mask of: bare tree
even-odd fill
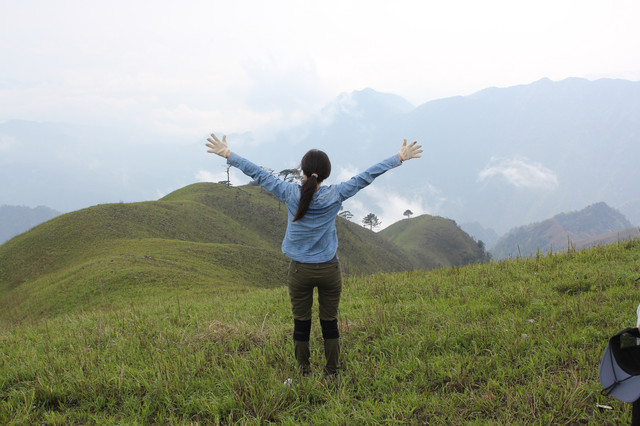
[[[349,211],[347,210],[345,210],[338,213],[338,216],[342,217],[348,220],[350,220],[352,219],[354,215]]]
[[[227,179],[225,180],[217,182],[220,184],[226,185],[224,186],[230,187],[232,186],[230,180],[230,171],[231,165],[227,164],[223,166],[226,170],[226,173]]]
[[[365,227],[367,227],[367,226],[372,230],[381,226],[381,222],[375,214],[371,213],[368,214],[368,215],[363,218],[362,222]]]
[[[278,175],[278,177],[287,182],[294,182],[300,179],[300,170],[298,169],[285,169],[281,171],[280,171]]]

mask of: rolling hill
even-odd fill
[[[85,309],[124,307],[134,299],[167,300],[186,290],[207,295],[247,286],[275,287],[281,283],[286,264],[284,257],[241,225],[232,223],[229,217],[218,211],[191,201],[102,205],[59,216],[5,243],[0,250],[0,322],[55,316],[81,305]]]
[[[427,269],[474,263],[481,263],[486,260],[484,250],[470,236],[460,229],[453,220],[427,215],[422,215],[415,218],[402,220],[380,231],[379,234],[407,250],[417,264],[425,265]]]
[[[199,183],[182,188],[157,201],[99,205],[59,216],[12,239],[0,247],[0,321],[13,322],[67,313],[70,306],[82,305],[87,309],[126,306],[133,297],[149,300],[165,300],[175,297],[186,289],[206,297],[231,289],[279,286],[283,285],[288,261],[279,248],[286,228],[286,211],[283,203],[258,186],[231,187],[210,183]],[[339,217],[337,222],[340,244],[338,253],[345,274],[362,274],[431,268],[466,263],[478,259],[458,247],[452,248],[464,233],[454,226],[442,226],[443,218],[431,223],[423,218],[404,220],[403,224],[414,224],[413,231],[424,228],[423,234],[433,239],[436,245],[422,246],[384,238],[391,233],[377,234]]]

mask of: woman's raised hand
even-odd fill
[[[221,141],[212,133],[210,138],[207,138],[208,143],[205,145],[210,148],[207,152],[216,154],[224,158],[228,158],[231,152],[227,145],[226,139],[226,135],[224,135]]]
[[[419,158],[422,156],[418,154],[420,154],[424,151],[421,150],[422,145],[416,145],[417,141],[412,142],[411,144],[407,145],[407,140],[404,138],[404,142],[399,152],[398,151],[398,156],[401,161],[405,161],[414,158]]]

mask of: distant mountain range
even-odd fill
[[[503,259],[509,257],[526,257],[541,253],[564,251],[568,249],[579,249],[599,244],[606,244],[638,235],[638,229],[632,227],[631,223],[618,211],[601,202],[587,207],[579,211],[559,214],[544,221],[512,229],[509,233],[500,238],[491,252],[495,259]]]
[[[546,79],[529,84],[505,88],[489,88],[468,96],[460,96],[431,101],[415,107],[401,97],[368,89],[342,94],[304,123],[271,136],[247,133],[227,136],[231,149],[263,166],[277,171],[297,166],[303,154],[312,146],[325,150],[333,161],[333,174],[329,181],[341,180],[397,152],[403,138],[420,141],[425,149],[423,156],[387,173],[372,187],[344,206],[359,218],[373,211],[386,226],[403,219],[404,210],[450,218],[461,224],[475,223],[500,235],[517,226],[545,220],[560,212],[574,211],[602,201],[619,210],[634,225],[640,225],[640,170],[636,165],[640,152],[640,82],[605,79],[594,81],[572,78],[556,82]],[[108,128],[10,120],[0,124],[0,201],[14,205],[45,205],[60,211],[69,211],[100,203],[153,200],[196,181],[223,173],[224,162],[205,152],[204,140],[179,141],[138,129]],[[224,123],[213,124],[212,132],[224,133]]]
[[[41,223],[59,215],[61,213],[44,206],[39,206],[34,208],[23,206],[12,206],[2,205],[0,208],[0,244],[1,244],[13,237],[22,233]]]
[[[401,98],[367,89],[342,96],[306,124],[283,132],[254,150],[245,149],[242,153],[268,164],[277,164],[276,157],[283,156],[293,165],[309,147],[318,147],[327,151],[337,167],[362,169],[396,151],[403,138],[416,139],[424,145],[423,159],[411,161],[376,184],[376,188],[358,199],[366,208],[382,217],[387,224],[400,220],[406,205],[418,214],[424,212],[454,219],[459,223],[476,223],[501,235],[514,227],[542,220],[563,211],[572,211],[602,201],[618,209],[634,224],[640,224],[640,173],[636,163],[640,153],[640,82],[604,79],[595,81],[573,78],[557,82],[544,79],[531,84],[505,88],[490,88],[474,94],[431,101],[414,108]]]
[[[481,241],[486,245],[487,250],[491,250],[495,245],[500,237],[494,230],[490,228],[488,229],[483,227],[480,223],[476,222],[469,223],[463,223],[458,226],[467,233],[473,238],[477,241]]]

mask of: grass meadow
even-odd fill
[[[315,373],[307,379],[296,374],[291,337],[293,326],[286,288],[230,288],[223,292],[174,291],[171,298],[133,297],[112,307],[106,302],[91,310],[81,310],[0,327],[0,424],[428,424],[622,424],[630,422],[630,406],[602,394],[598,379],[599,362],[609,337],[621,329],[635,324],[635,309],[640,299],[640,241],[633,241],[582,251],[435,270],[345,277],[339,320],[342,338],[342,374],[328,383],[322,376],[321,332],[315,313],[311,341]],[[609,405],[612,409],[598,409],[598,404]],[[282,383],[292,377],[291,387]]]

